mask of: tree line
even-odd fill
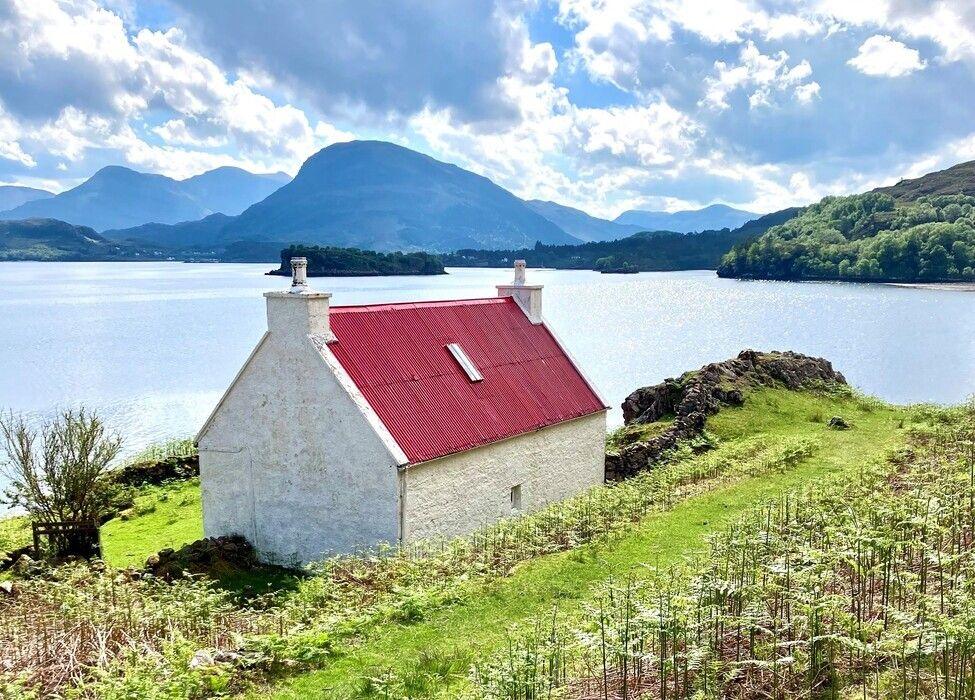
[[[349,248],[297,245],[293,245],[281,251],[281,267],[270,274],[291,276],[290,261],[292,257],[305,257],[308,261],[308,274],[314,276],[366,276],[389,275],[427,275],[446,274],[440,257],[429,253],[419,252],[404,253],[400,252],[385,253]]]

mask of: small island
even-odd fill
[[[437,255],[421,252],[404,253],[400,252],[382,253],[351,248],[292,245],[280,252],[281,264],[279,268],[269,271],[267,275],[291,276],[290,260],[294,257],[305,257],[308,261],[307,275],[321,277],[349,277],[415,275],[437,275],[446,274],[442,260]]]

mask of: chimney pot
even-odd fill
[[[526,260],[514,260],[514,285],[521,286],[525,284],[526,278]]]
[[[292,272],[292,292],[297,293],[304,291],[307,287],[307,258],[303,257],[293,257],[290,261]]]

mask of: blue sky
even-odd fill
[[[523,197],[550,199],[610,217],[630,208],[678,209],[722,202],[762,212],[865,189],[975,158],[975,5],[967,0],[566,0],[283,2],[269,0],[0,0],[0,182],[60,190],[75,185],[104,165],[117,164],[182,178],[222,165],[295,173],[307,156],[332,143],[361,137],[391,140],[482,173]]]

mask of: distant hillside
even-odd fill
[[[800,216],[770,229],[758,239],[738,245],[725,256],[718,270],[719,276],[755,279],[929,282],[975,281],[975,197],[959,194],[922,196],[915,200],[895,200],[889,193],[875,192],[845,197],[828,197],[804,210]],[[918,190],[927,189],[928,183],[919,183]]]
[[[43,260],[60,261],[126,259],[139,258],[140,250],[109,241],[88,227],[77,226],[60,221],[48,219],[31,219],[15,221],[0,221],[0,260]]]
[[[736,244],[760,235],[770,227],[781,223],[795,216],[800,210],[795,207],[761,217],[733,230],[726,229],[687,234],[672,232],[642,232],[620,240],[565,246],[537,246],[533,248],[500,251],[462,250],[443,256],[446,266],[508,267],[514,259],[525,259],[530,266],[570,269],[661,271],[716,268],[724,254]]]
[[[527,200],[526,204],[535,211],[567,232],[584,242],[595,241],[616,240],[646,230],[640,226],[627,224],[622,224],[592,216],[581,210],[543,200]]]
[[[219,213],[194,221],[186,221],[174,224],[147,223],[140,226],[123,229],[111,229],[101,232],[105,237],[117,241],[130,241],[142,244],[164,247],[169,249],[204,248],[214,249],[213,241],[220,240],[222,228],[233,218]],[[276,259],[276,252],[283,246],[275,244],[275,254],[271,259]]]
[[[914,179],[905,179],[892,186],[876,188],[874,192],[886,194],[901,202],[913,201],[923,196],[961,194],[975,197],[975,161],[969,161],[956,165],[944,170],[930,173]]]
[[[28,187],[18,186],[0,186],[0,211],[11,209],[27,202],[53,197],[54,194],[45,190]]]
[[[225,166],[189,178],[180,182],[182,188],[208,209],[208,213],[218,213],[234,217],[253,204],[260,201],[291,180],[290,176],[283,172],[256,175],[240,168]]]
[[[78,225],[88,226],[98,231],[127,228],[153,222],[167,224],[199,219],[216,212],[235,214],[277,189],[287,178],[281,174],[257,175],[235,168],[222,168],[180,181],[161,175],[142,173],[120,166],[107,166],[79,186],[49,198],[27,202],[0,213],[0,219],[52,218]]]
[[[735,229],[760,216],[755,213],[737,209],[720,204],[715,204],[701,209],[680,211],[671,213],[656,211],[632,210],[625,212],[615,219],[615,223],[637,226],[644,230],[663,230],[683,233],[725,229]]]

